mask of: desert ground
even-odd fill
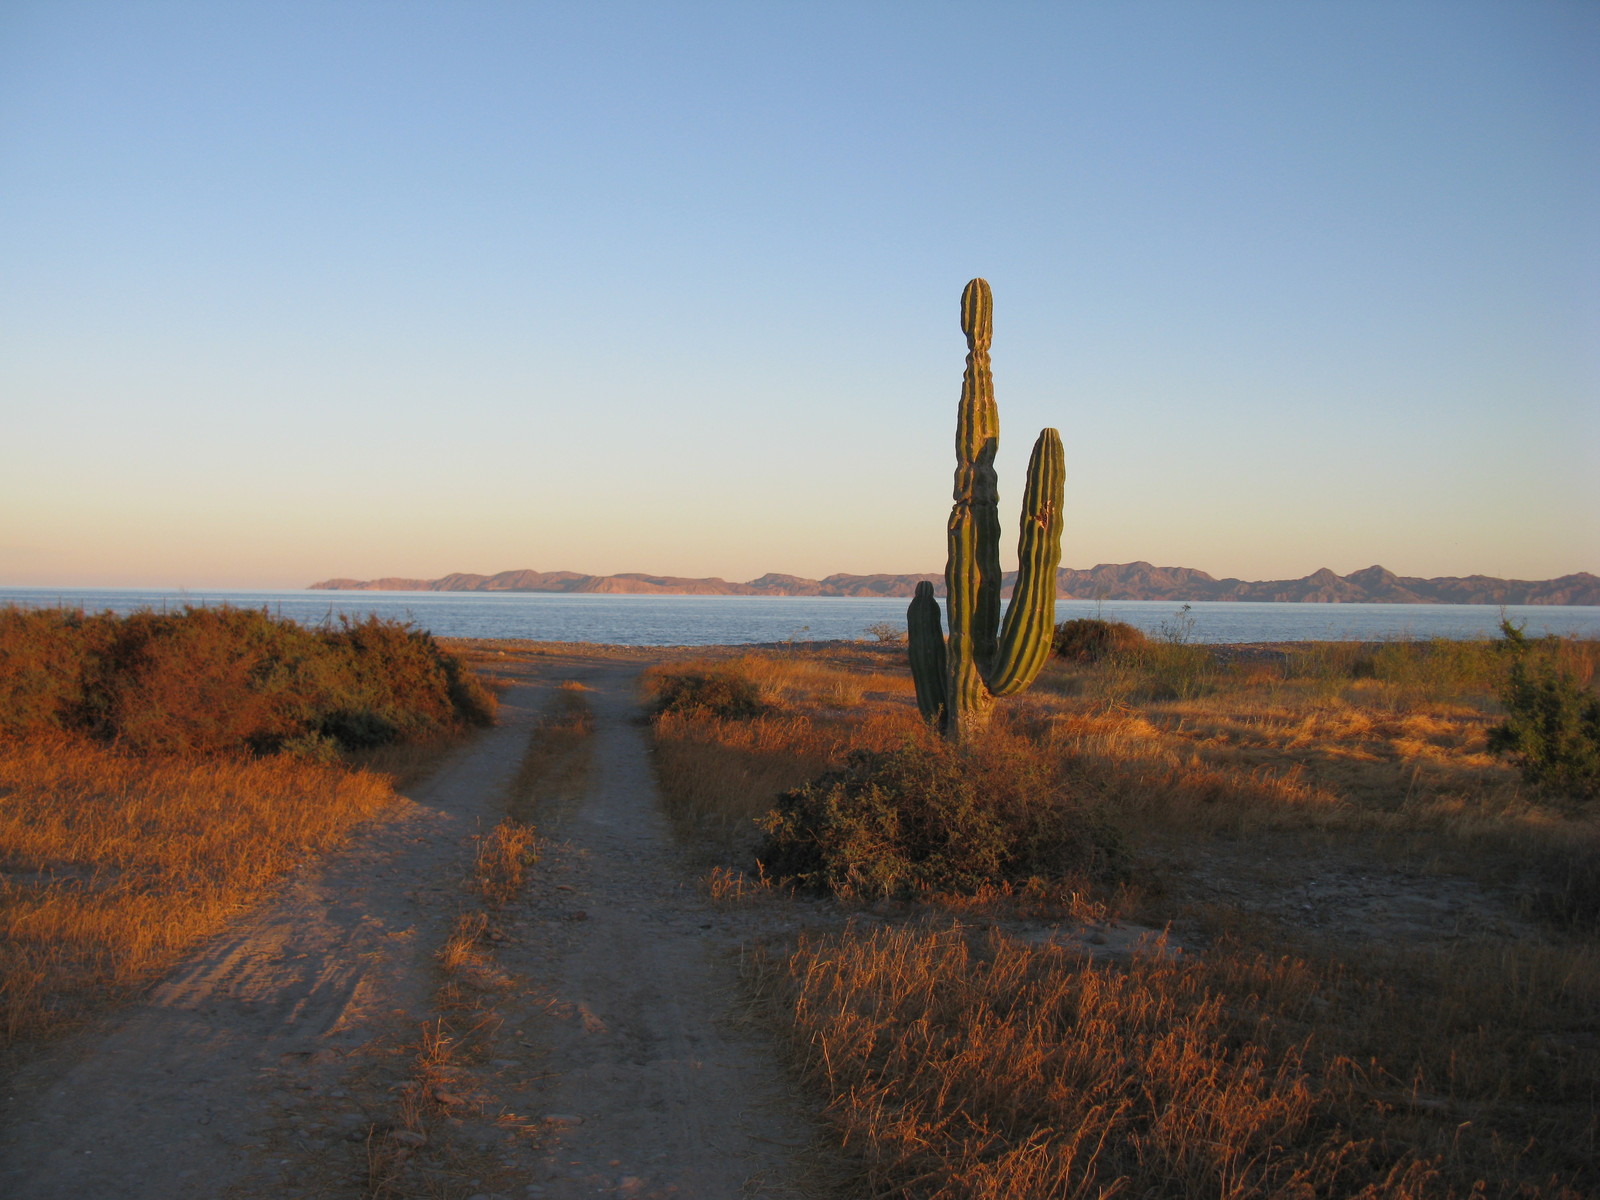
[[[1597,968],[1593,932],[1545,919],[1516,871],[1482,849],[1485,840],[1571,847],[1593,836],[1592,820],[1560,820],[1522,796],[1508,769],[1480,753],[1485,712],[1454,700],[1435,713],[1410,693],[1363,699],[1332,677],[1303,712],[1279,686],[1244,718],[1183,683],[1183,662],[1148,696],[1136,680],[1054,672],[1002,736],[1045,743],[1073,763],[1072,786],[1133,829],[1119,879],[979,887],[968,895],[845,888],[833,896],[784,888],[754,867],[755,815],[853,745],[895,745],[917,728],[901,648],[866,644],[676,650],[479,641],[451,646],[501,687],[498,724],[457,746],[335,851],[311,857],[145,990],[11,1053],[0,1112],[0,1192],[9,1197],[743,1197],[1103,1195],[1133,1179],[1149,1195],[1583,1196],[1594,1186]],[[1141,1030],[1120,1050],[1123,1074],[1177,1053],[1191,1079],[1140,1085],[1074,1121],[1097,1145],[1059,1144],[1066,1113],[1022,1092],[1089,1067],[1063,1059],[1062,1017],[1023,1013],[1040,986],[1084,1021],[1094,1015],[1084,980],[1101,992],[1142,987],[1167,1015],[1103,1017]],[[753,678],[768,705],[756,719],[648,718],[650,690],[677,670]],[[1261,687],[1280,647],[1215,655],[1222,668]],[[940,998],[940,989],[1000,977],[997,992]],[[1002,1047],[958,1028],[964,1003]],[[1212,1104],[1215,1127],[1162,1125]],[[1160,1141],[1231,1148],[1195,1153]],[[1006,1031],[1017,1012],[1036,1028]]]
[[[11,1197],[269,1197],[383,1194],[385,1190],[516,1196],[804,1196],[794,1158],[814,1137],[814,1123],[760,1027],[742,1015],[736,958],[742,923],[723,920],[687,877],[656,795],[634,686],[643,660],[624,652],[581,650],[507,663],[499,727],[457,751],[435,774],[325,861],[308,863],[283,888],[143,996],[36,1055],[7,1080],[0,1139],[0,1191]],[[404,1128],[396,1102],[418,1078],[419,1030],[438,1022],[438,953],[473,900],[469,882],[476,842],[499,819],[534,726],[559,682],[580,683],[594,713],[592,764],[576,773],[576,790],[540,796],[541,856],[521,898],[493,914],[493,962],[474,964],[471,1054],[454,1054],[427,1082],[439,1113],[425,1136]]]

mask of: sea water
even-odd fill
[[[186,606],[228,605],[265,610],[312,626],[372,614],[405,621],[443,637],[508,638],[634,645],[758,644],[871,638],[874,626],[904,627],[907,600],[871,598],[614,595],[485,592],[223,591],[0,588],[0,604],[126,613],[140,609],[178,610]],[[1502,617],[1523,625],[1531,637],[1550,633],[1600,639],[1600,607],[1285,603],[1059,600],[1056,618],[1094,617],[1127,622],[1152,635],[1205,643],[1323,640],[1460,639],[1495,635]]]

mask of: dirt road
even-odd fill
[[[0,1194],[15,1200],[374,1195],[373,1146],[395,1133],[395,1091],[408,1085],[405,1054],[435,1010],[436,953],[468,900],[463,888],[476,834],[492,826],[546,693],[563,678],[583,680],[596,718],[588,788],[539,824],[550,840],[524,902],[495,914],[499,983],[485,1011],[494,1020],[486,1051],[458,1068],[460,1115],[439,1124],[457,1145],[424,1174],[431,1195],[530,1197],[795,1195],[796,1157],[813,1133],[761,1030],[739,1021],[735,952],[743,931],[704,902],[687,879],[656,796],[634,690],[639,664],[597,655],[516,668],[499,727],[462,751],[345,850],[305,871],[139,1002],[58,1045],[8,1080],[0,1110]]]

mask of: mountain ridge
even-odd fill
[[[1400,576],[1376,564],[1341,577],[1326,567],[1299,579],[1255,581],[1216,577],[1195,568],[1159,567],[1142,561],[1125,564],[1101,564],[1086,570],[1060,568],[1057,592],[1062,599],[1359,603],[1435,603],[1600,606],[1600,577],[1583,571],[1540,582],[1479,576],[1425,578]],[[819,580],[772,572],[747,582],[634,573],[591,575],[567,571],[543,572],[523,568],[494,574],[453,573],[431,580],[397,577],[363,580],[336,578],[310,584],[312,590],[536,592],[582,594],[910,597],[918,581],[928,580],[943,594],[943,574],[835,574]],[[1008,594],[1015,574],[1007,572],[1004,585]]]

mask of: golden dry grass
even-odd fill
[[[212,933],[284,871],[340,842],[356,823],[376,813],[393,795],[387,777],[280,756],[266,759],[140,759],[83,740],[59,739],[0,743],[0,1034],[6,1040],[45,1033],[82,1013],[89,1006],[149,982],[192,945]]]
[[[1493,691],[1504,663],[1489,643],[1352,648],[1331,642],[1292,650],[1275,662],[1209,666],[1205,686],[1194,696],[1128,700],[1149,688],[1136,682],[1138,664],[1112,663],[1101,669],[1052,665],[1012,713],[1051,754],[1068,760],[1082,787],[1122,813],[1135,835],[1180,842],[1196,833],[1245,835],[1270,829],[1365,835],[1379,851],[1452,858],[1458,869],[1504,880],[1531,869],[1536,859],[1590,855],[1600,843],[1600,814],[1574,815],[1524,783],[1512,767],[1487,751],[1488,729],[1502,717]],[[1593,679],[1594,643],[1567,642],[1559,648],[1574,676]],[[1385,676],[1370,676],[1374,656]]]
[[[888,929],[803,939],[786,960],[762,964],[762,982],[788,1015],[803,1072],[829,1097],[828,1117],[861,1160],[866,1194],[949,1198],[1130,1195],[1233,1198],[1337,1195],[1390,1198],[1465,1195],[1481,1179],[1487,1195],[1578,1196],[1595,1151],[1592,1057],[1560,1067],[1514,1061],[1504,1024],[1511,1014],[1581,1027],[1597,978],[1595,959],[1505,985],[1521,994],[1508,1011],[1505,995],[1473,995],[1459,985],[1435,1005],[1330,967],[1223,946],[1204,957],[1177,955],[1158,941],[1124,965],[1096,965],[1062,948],[1032,946],[958,927]],[[1361,1034],[1326,1015],[1341,1006],[1366,1020],[1411,1026],[1394,1034],[1380,1024],[1364,1038],[1392,1056],[1406,1034],[1426,1033],[1428,1049],[1411,1074],[1397,1075],[1363,1044]],[[1472,1037],[1496,1043],[1485,1057],[1459,1043]],[[1554,996],[1531,998],[1529,984],[1554,986]]]
[[[504,906],[520,894],[529,868],[538,858],[538,837],[532,826],[511,820],[505,820],[496,825],[490,833],[479,838],[472,877],[474,887],[485,901],[494,906]]]
[[[946,1198],[1032,1196],[1482,1196],[1571,1198],[1600,1192],[1600,949],[1593,932],[1517,923],[1516,898],[1530,916],[1549,870],[1568,870],[1577,892],[1594,892],[1600,828],[1533,791],[1485,747],[1501,664],[1480,645],[1309,646],[1231,662],[1200,647],[1156,647],[1144,659],[1073,668],[1053,662],[1034,690],[1003,705],[995,733],[1013,755],[1034,755],[1125,834],[1135,859],[1131,891],[1088,896],[1070,882],[876,907],[876,915],[912,925],[815,937],[767,960],[756,972],[844,1143],[860,1160],[862,1194]],[[712,841],[719,862],[706,887],[728,904],[782,895],[749,875],[747,830],[779,793],[838,765],[852,747],[890,748],[917,734],[910,686],[885,657],[803,663],[788,655],[748,656],[737,667],[759,683],[771,709],[750,721],[667,714],[656,722],[657,773],[681,829]],[[1397,871],[1421,891],[1464,874],[1481,882],[1484,907],[1503,906],[1510,931],[1421,935],[1400,922],[1326,935],[1278,916],[1275,895],[1337,859]],[[1091,966],[1065,950],[950,928],[950,922],[1095,921],[1133,912],[1157,925],[1179,918],[1196,934],[1197,953]],[[1257,873],[1231,906],[1205,900],[1190,883],[1222,851]],[[1594,644],[1560,646],[1574,674],[1593,680]]]
[[[590,740],[593,732],[593,716],[582,685],[571,680],[562,684],[530,734],[529,742],[504,799],[509,819],[530,824],[536,816],[547,817],[555,811],[569,806],[582,794],[588,780]]]
[[[803,783],[842,760],[851,748],[887,749],[921,733],[910,677],[894,669],[900,656],[861,648],[799,656],[792,654],[748,654],[732,659],[689,660],[645,671],[644,685],[648,692],[666,675],[687,671],[731,671],[753,682],[769,712],[749,719],[708,719],[702,716],[665,712],[654,722],[653,763],[669,814],[680,830],[736,851],[747,847],[756,836],[756,822],[770,810],[773,796]]]

